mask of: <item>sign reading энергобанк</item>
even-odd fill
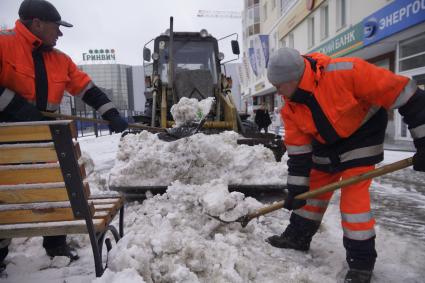
[[[89,53],[83,53],[83,61],[115,61],[115,50],[113,49],[91,49],[87,52]]]

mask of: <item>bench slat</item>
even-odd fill
[[[52,140],[52,138],[49,126],[45,125],[37,125],[31,126],[27,126],[5,127],[0,127],[0,142],[13,142],[36,141],[48,141]]]
[[[75,123],[69,120],[63,120],[61,121],[46,121],[30,122],[8,123],[1,123],[0,128],[0,142],[15,142],[38,141],[52,141],[52,136],[50,130],[50,125],[69,125],[70,130],[71,132],[72,138],[77,138],[77,133]]]
[[[17,169],[0,170],[0,184],[5,185],[25,184],[32,183],[38,183],[59,182],[63,182],[62,172],[58,164],[57,167],[47,168],[41,167],[37,167],[21,169],[15,168]]]
[[[60,202],[27,203],[21,204],[5,204],[0,206],[0,224],[30,223],[33,222],[43,222],[64,221],[75,220],[71,207],[70,201],[62,201]],[[95,215],[95,218],[103,217],[108,221],[113,214],[114,216],[123,204],[122,199],[117,198],[114,203],[106,204],[97,204],[90,202],[89,204],[92,216]]]
[[[63,201],[68,200],[67,188],[63,187],[61,188],[34,189],[21,190],[23,189],[11,190],[0,190],[0,203],[28,203],[33,202],[56,201]]]
[[[27,237],[46,236],[50,236],[72,234],[86,234],[87,230],[85,220],[75,220],[73,221],[66,221],[39,223],[24,223],[20,224],[0,225],[0,238],[10,238]],[[100,218],[101,219],[93,219],[93,223],[95,227],[95,232],[101,232],[105,231],[108,224],[105,220]]]
[[[0,211],[0,238],[5,237],[24,237],[46,235],[60,235],[59,231],[68,231],[63,234],[75,233],[86,233],[85,223],[82,219],[79,223],[84,223],[83,227],[79,227],[82,225],[75,225],[79,220],[71,219],[72,209],[70,208],[58,208],[35,210],[7,210],[4,213]],[[93,220],[96,227],[96,231],[102,231],[113,219],[123,204],[123,198],[116,198],[114,203],[109,206],[111,206],[109,210],[100,209],[96,209],[96,205],[91,205],[93,209]],[[15,221],[18,214],[20,217],[20,221],[14,222],[6,218],[8,213],[12,213]],[[65,205],[63,201],[55,206],[61,207]],[[59,219],[58,215],[62,215],[65,219]],[[49,221],[49,215],[55,219]],[[70,230],[70,226],[76,226]],[[25,219],[30,221],[26,222],[25,223]],[[38,219],[35,218],[39,215]],[[43,229],[38,228],[43,227]]]
[[[45,222],[75,220],[73,213],[71,208],[47,208],[45,209],[21,210],[0,211],[0,224],[14,224],[18,223],[39,222]]]
[[[22,203],[41,202],[64,201],[69,200],[67,191],[63,182],[57,183],[28,184],[24,185],[0,185],[0,204],[17,204]],[[88,182],[84,182],[84,194],[86,198],[90,198],[90,190]]]
[[[57,161],[57,156],[53,144],[49,147],[42,147],[44,148],[36,147],[30,147],[14,148],[0,147],[0,164],[14,164],[23,163],[44,162],[48,162]]]
[[[22,184],[39,183],[62,182],[64,181],[61,170],[59,164],[53,164],[46,163],[44,164],[38,164],[23,166],[25,165],[15,165],[17,166],[10,165],[4,166],[0,166],[0,185],[13,185]],[[79,165],[81,174],[83,179],[86,177],[84,164]],[[3,168],[7,167],[7,169]]]

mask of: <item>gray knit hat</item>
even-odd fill
[[[267,75],[268,79],[271,83],[275,85],[292,81],[298,81],[302,76],[304,72],[305,64],[303,58],[297,50],[291,48],[283,47],[274,52],[271,56],[269,62],[267,71]]]

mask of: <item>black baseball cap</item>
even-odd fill
[[[73,25],[65,21],[61,20],[61,16],[57,10],[50,2],[43,0],[24,0],[21,4],[18,13],[21,20],[31,20],[37,18],[43,21],[51,22],[55,22],[57,24],[67,27],[73,27]]]

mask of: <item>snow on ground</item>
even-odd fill
[[[10,247],[11,251],[7,259],[7,278],[1,278],[0,282],[94,282],[98,283],[115,282],[306,282],[341,282],[347,268],[342,240],[337,194],[333,199],[318,233],[314,238],[309,253],[274,248],[264,241],[267,236],[280,233],[288,223],[290,213],[283,209],[251,221],[245,229],[239,223],[223,224],[207,215],[219,215],[223,218],[230,220],[263,206],[256,200],[235,192],[228,193],[226,183],[241,179],[232,179],[232,171],[245,161],[272,180],[282,177],[268,176],[266,170],[272,170],[274,175],[286,174],[285,166],[271,161],[262,146],[246,148],[232,144],[234,137],[230,134],[215,136],[196,135],[191,139],[166,145],[156,139],[153,135],[147,133],[134,137],[132,142],[129,136],[123,140],[118,151],[119,135],[81,139],[80,143],[88,164],[92,163],[95,169],[88,178],[92,189],[99,192],[107,190],[110,169],[115,165],[113,172],[119,180],[144,178],[149,166],[165,158],[167,166],[174,166],[175,171],[184,172],[190,163],[193,170],[200,170],[199,160],[205,162],[205,176],[205,183],[195,176],[186,180],[194,181],[190,184],[174,181],[165,194],[152,196],[142,203],[134,202],[126,204],[125,223],[125,235],[109,254],[109,268],[101,278],[95,278],[93,261],[88,237],[84,235],[68,236],[71,244],[76,245],[81,258],[77,261],[70,263],[65,259],[57,258],[50,261],[41,246],[42,238],[14,239]],[[414,236],[397,234],[386,229],[384,224],[377,218],[377,244],[378,258],[372,282],[424,282],[425,247]],[[208,159],[218,162],[229,161],[228,169],[213,174]],[[153,181],[172,181],[168,176],[161,176]],[[137,158],[145,161],[144,166],[137,167]],[[162,158],[153,158],[154,151],[160,151]],[[173,172],[160,170],[161,174],[173,174]],[[130,166],[136,166],[138,170],[131,171]],[[273,166],[285,172],[273,171]],[[185,154],[177,154],[178,150],[183,150]],[[133,164],[125,168],[125,162]]]

